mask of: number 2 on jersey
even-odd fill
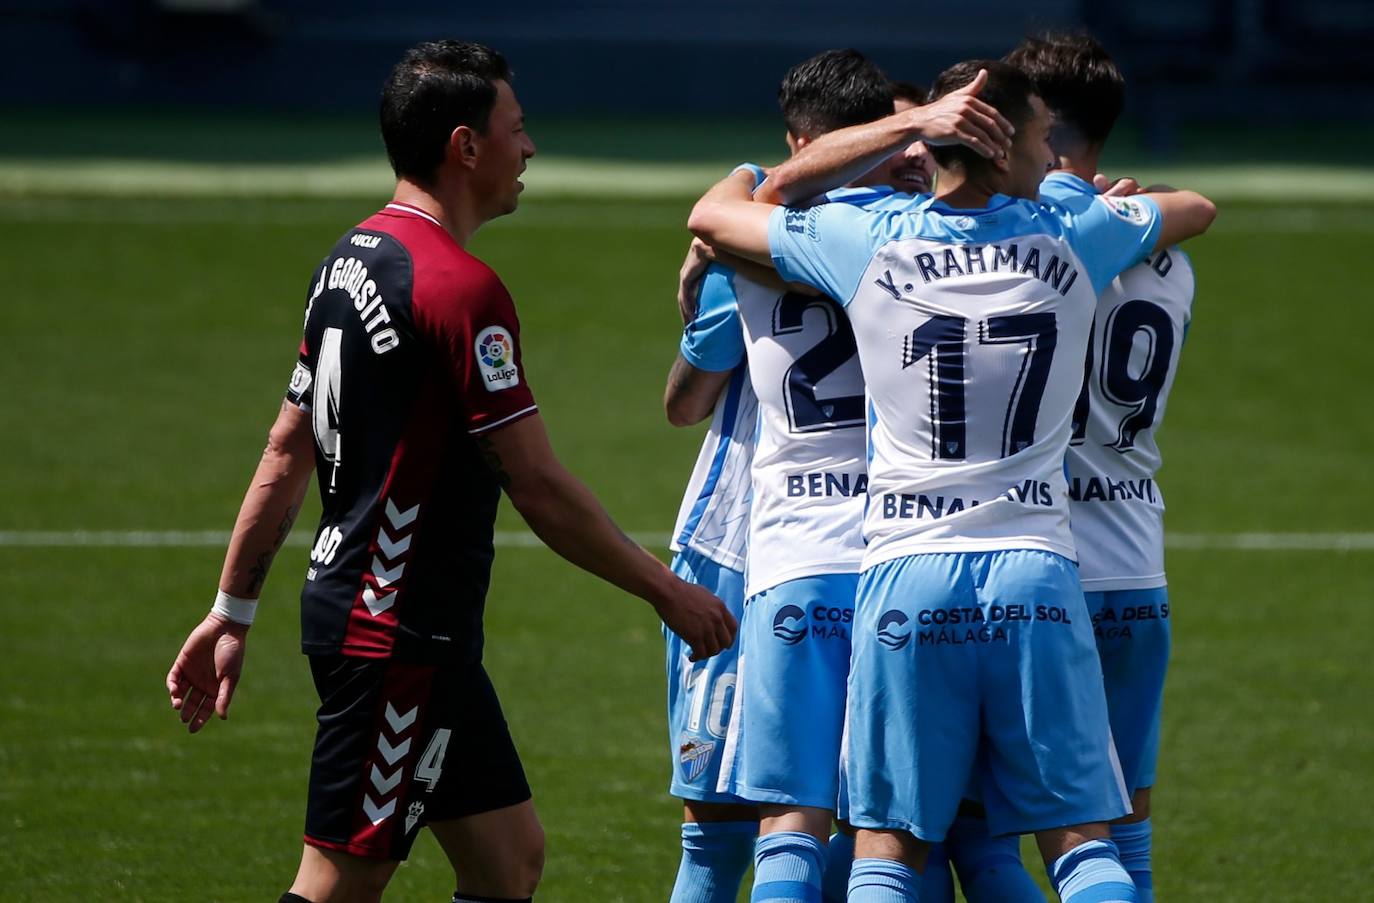
[[[818,398],[817,385],[857,355],[857,345],[851,324],[839,305],[828,297],[788,293],[778,299],[773,313],[771,334],[778,336],[802,332],[807,311],[815,309],[822,311],[827,321],[827,332],[819,342],[798,357],[786,371],[783,392],[791,432],[818,432],[862,425],[864,421],[864,398],[863,394]]]

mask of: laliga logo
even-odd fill
[[[882,615],[878,623],[877,636],[879,641],[891,651],[898,651],[904,648],[909,644],[911,637],[910,631],[897,629],[906,625],[909,619],[901,610],[890,610]]]
[[[799,643],[806,637],[805,612],[796,605],[786,605],[778,611],[773,622],[773,634],[786,645],[791,646]]]
[[[479,350],[483,363],[489,367],[498,368],[506,366],[512,355],[510,340],[502,332],[493,332],[479,345]]]

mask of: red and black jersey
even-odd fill
[[[537,407],[525,379],[516,313],[510,295],[492,270],[460,247],[435,219],[415,208],[393,203],[343,236],[315,274],[307,303],[303,341],[287,397],[312,415],[322,512],[302,597],[302,641],[305,652],[457,663],[481,659],[483,609],[493,555],[493,526],[501,491],[472,437],[534,413]]]

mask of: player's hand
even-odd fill
[[[1136,179],[1129,177],[1125,177],[1114,180],[1099,172],[1093,179],[1093,185],[1103,195],[1113,197],[1124,197],[1140,193],[1143,189]]]
[[[666,599],[656,607],[665,625],[689,645],[692,651],[690,659],[695,662],[711,657],[733,644],[738,626],[736,620],[722,601],[703,587],[675,578],[675,583]]]
[[[690,323],[695,316],[701,281],[707,269],[715,258],[714,249],[699,239],[694,238],[689,247],[687,255],[680,270],[677,298],[680,315],[684,326]]]
[[[929,145],[964,144],[988,159],[1009,152],[1015,131],[1011,123],[992,106],[976,97],[986,84],[988,77],[986,70],[980,70],[974,80],[967,85],[927,105],[912,109],[909,114],[917,120],[916,137]]]
[[[215,713],[222,720],[227,718],[229,706],[242,670],[248,628],[211,613],[190,633],[165,679],[172,707],[180,713],[180,717],[191,733],[197,733]]]

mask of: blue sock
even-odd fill
[[[950,865],[947,853],[946,843],[936,843],[930,847],[924,869],[920,874],[921,881],[919,898],[922,903],[955,903],[953,879],[950,872]]]
[[[838,832],[830,836],[828,843],[825,868],[822,879],[822,903],[845,903],[854,851],[855,839],[843,833]]]
[[[895,861],[872,858],[854,859],[849,886],[848,903],[921,903],[920,888],[922,876],[909,867]]]
[[[760,836],[755,845],[755,870],[753,891],[749,900],[753,903],[820,903],[822,870],[826,857],[826,846],[818,839],[802,832],[777,832]]]
[[[1045,903],[1044,895],[1025,867],[1021,858],[1019,837],[1015,835],[995,838],[989,835],[986,819],[972,816],[959,816],[950,830],[945,842],[964,894],[969,903]]]
[[[748,869],[758,824],[752,821],[686,823],[682,825],[682,857],[670,903],[735,903],[744,873]]]
[[[1138,903],[1139,898],[1129,875],[1121,864],[1115,844],[1107,840],[1092,840],[1081,845],[1060,857],[1050,868],[1051,880],[1063,903]]]
[[[1123,824],[1115,824],[1111,826],[1112,841],[1118,846],[1121,863],[1131,877],[1135,885],[1140,903],[1153,903],[1153,886],[1151,861],[1152,829],[1149,818],[1139,822]]]

